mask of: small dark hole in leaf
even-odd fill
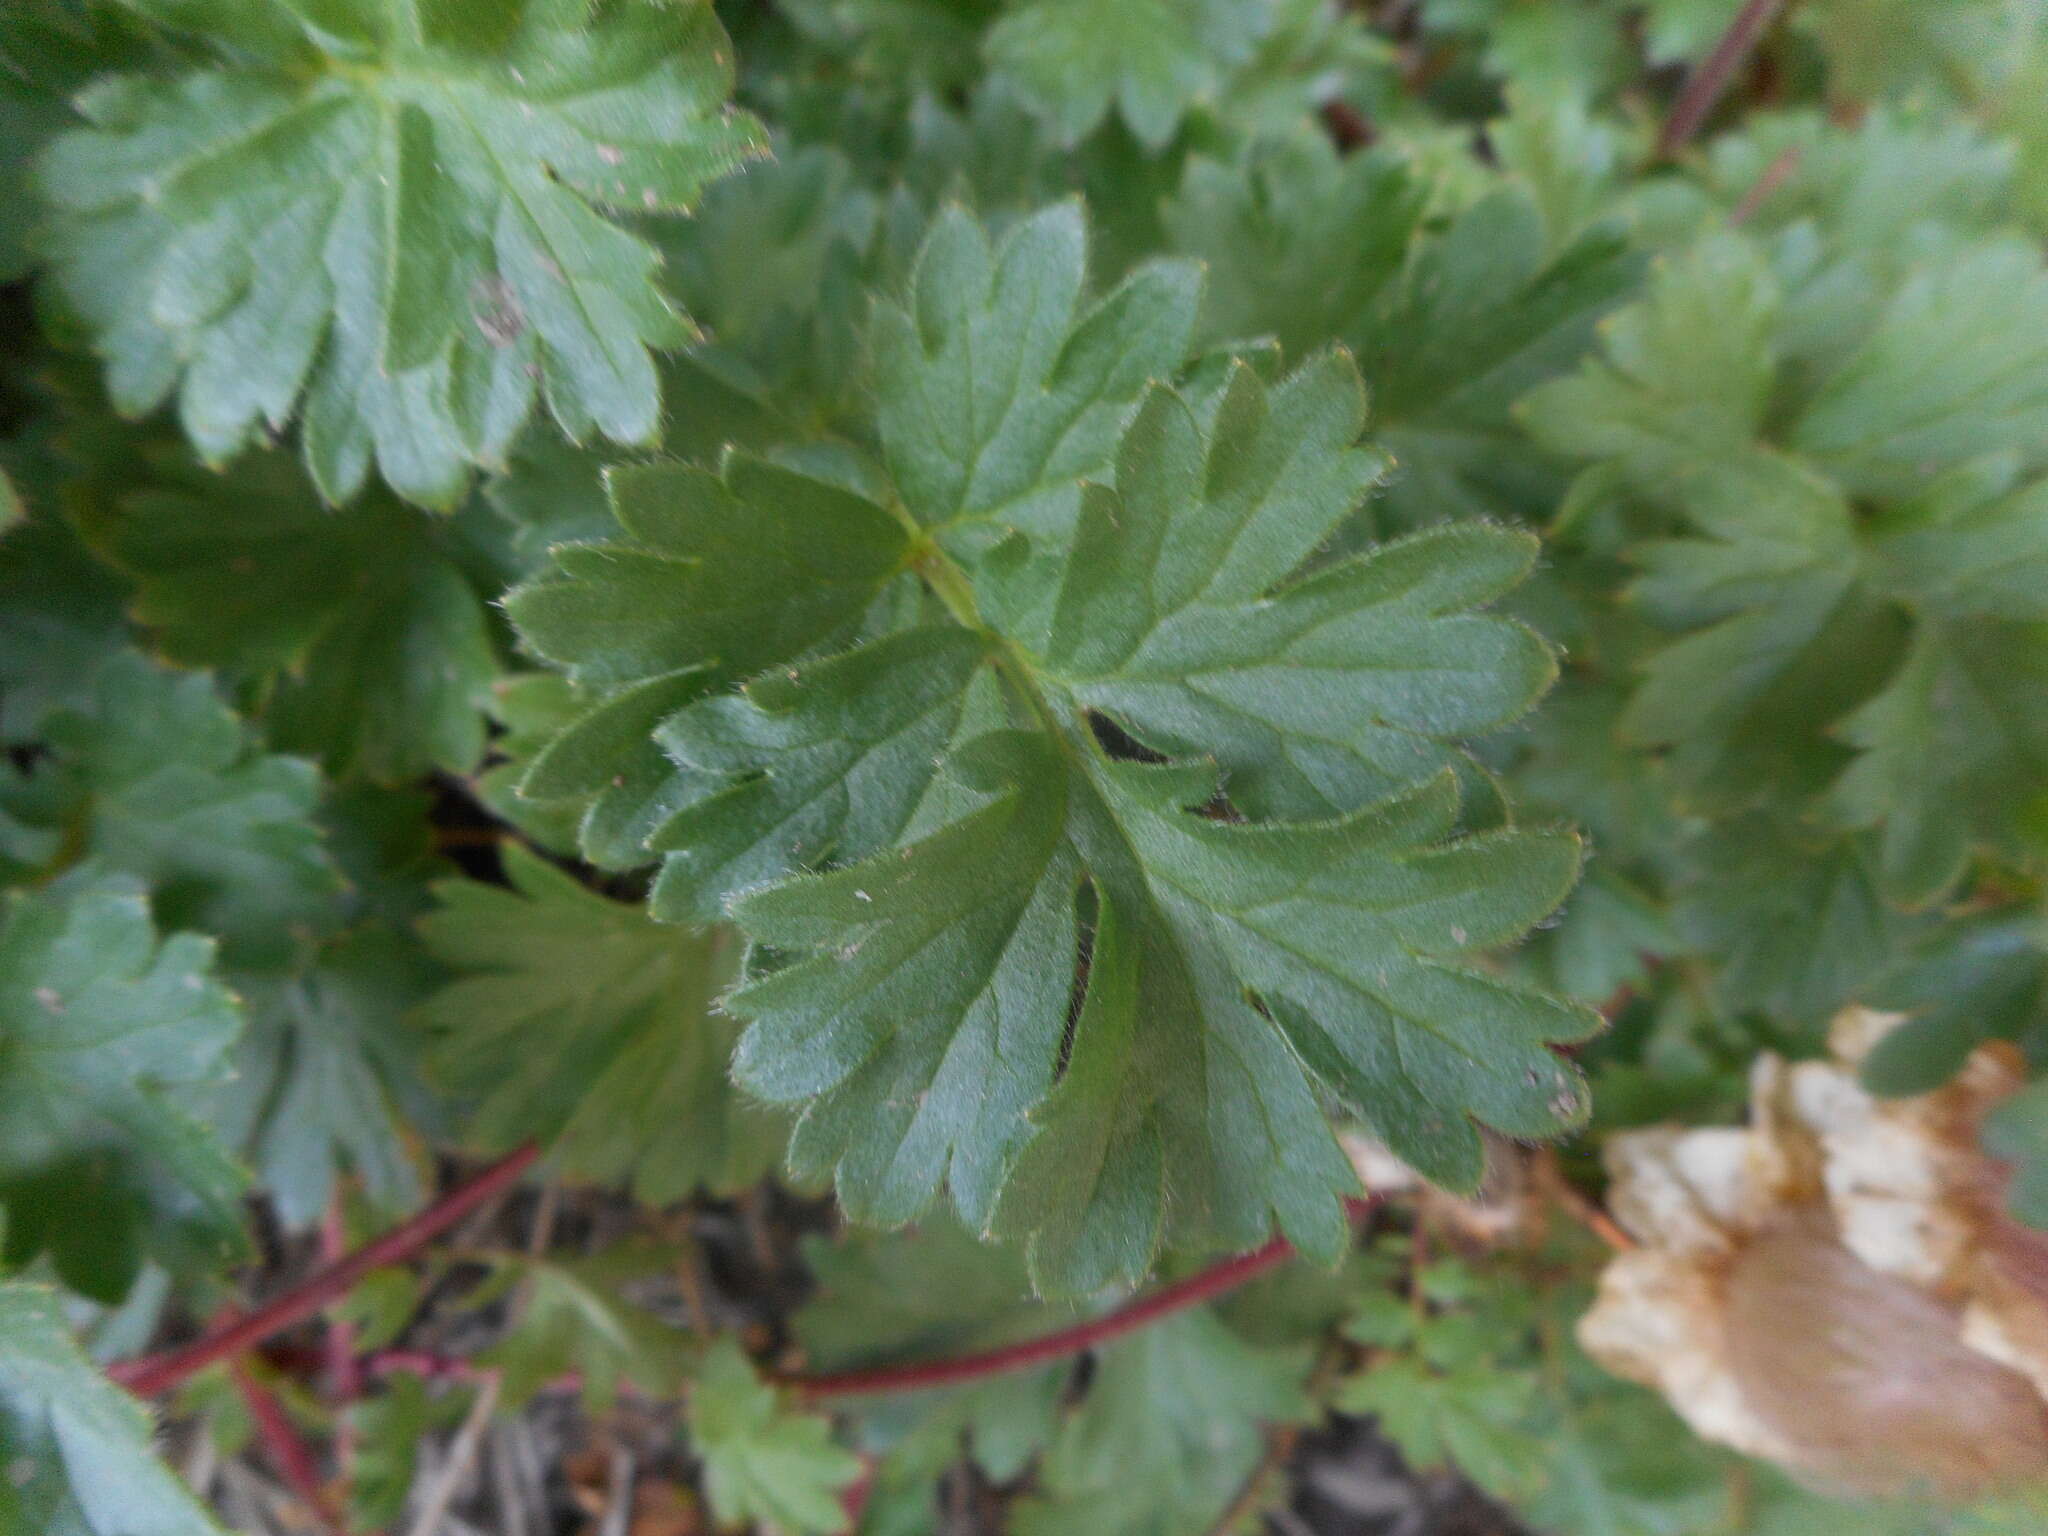
[[[1114,759],[1152,764],[1162,764],[1168,761],[1166,757],[1143,744],[1106,715],[1090,710],[1086,717],[1090,728],[1102,749]]]

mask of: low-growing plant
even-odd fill
[[[428,1536],[469,1492],[491,1421],[576,1394],[592,1436],[637,1434],[672,1503],[612,1478],[603,1530],[1191,1536],[1259,1528],[1310,1429],[1348,1414],[1558,1536],[2037,1532],[2048,1508],[2048,916],[2048,11],[2034,0],[159,0],[0,0],[0,433],[0,1532],[200,1536],[230,1519]],[[508,1461],[498,1486],[583,1483]]]

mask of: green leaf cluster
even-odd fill
[[[1468,523],[1330,559],[1325,547],[1384,468],[1355,444],[1366,414],[1352,363],[1330,353],[1269,384],[1248,364],[1215,362],[1176,390],[1199,300],[1191,268],[1153,264],[1089,301],[1079,211],[1061,205],[993,241],[958,211],[938,216],[899,299],[875,307],[869,337],[877,392],[872,459],[842,471],[734,451],[718,466],[621,467],[608,479],[619,534],[565,547],[506,606],[527,644],[566,669],[592,704],[535,758],[520,789],[536,799],[590,794],[581,846],[599,864],[659,853],[655,914],[700,923],[729,912],[764,954],[725,1007],[751,1022],[734,1058],[740,1084],[767,1099],[805,1105],[790,1148],[798,1176],[831,1177],[850,1212],[893,1225],[921,1214],[943,1183],[970,1224],[1027,1240],[1042,1284],[1076,1290],[1143,1273],[1159,1241],[1249,1244],[1275,1224],[1312,1252],[1335,1254],[1350,1177],[1326,1131],[1316,1095],[1343,1097],[1416,1163],[1454,1183],[1477,1176],[1476,1118],[1518,1135],[1548,1134],[1584,1112],[1572,1073],[1543,1046],[1587,1032],[1590,1018],[1461,963],[1460,954],[1512,939],[1556,905],[1579,860],[1568,834],[1501,828],[1459,839],[1458,738],[1520,715],[1552,675],[1550,652],[1521,624],[1478,610],[1527,571],[1530,540],[1497,526]]]
[[[723,110],[733,60],[708,3],[589,6],[581,0],[417,5],[354,0],[317,4],[138,2],[133,8],[169,32],[171,66],[100,77],[74,99],[83,124],[56,137],[39,157],[37,184],[58,212],[45,233],[56,296],[94,334],[117,406],[137,415],[175,395],[180,423],[204,457],[219,463],[304,410],[304,460],[325,497],[344,501],[362,487],[372,465],[401,494],[433,505],[453,501],[471,463],[497,461],[540,399],[567,434],[641,443],[656,437],[661,407],[650,347],[686,340],[690,324],[655,282],[656,252],[606,214],[687,208],[705,182],[760,148],[756,126]]]
[[[1422,0],[0,0],[0,682],[0,1528],[112,1536],[212,1529],[149,1453],[149,1425],[87,1363],[173,1338],[297,1264],[323,1221],[365,1237],[420,1206],[454,1164],[536,1143],[561,1198],[609,1213],[549,1243],[374,1277],[340,1306],[366,1349],[460,1339],[515,1412],[575,1375],[589,1413],[640,1403],[718,1522],[770,1531],[936,1532],[935,1485],[978,1488],[1006,1531],[1198,1536],[1280,1494],[1273,1438],[1334,1412],[1371,1418],[1418,1468],[1450,1463],[1543,1529],[1616,1533],[2032,1530],[2038,1510],[1851,1512],[1702,1446],[1568,1343],[1595,1259],[1579,1244],[1450,1253],[1429,1220],[1385,1218],[1361,1254],[1346,1139],[1366,1133],[1445,1190],[1548,1139],[1589,1192],[1609,1132],[1738,1115],[1757,1053],[1813,1054],[1847,1002],[1905,1015],[1864,1069],[1881,1093],[1932,1090],[1990,1042],[2048,1068],[2048,16],[2034,0],[1809,0],[1772,18],[1697,125],[1672,113],[1741,10],[1735,0]],[[1106,1313],[1145,1285],[1281,1237],[1312,1261],[1073,1359],[920,1395],[808,1403],[785,1375],[975,1352]],[[463,1395],[388,1382],[335,1411],[267,1365],[314,1432],[350,1426],[360,1524],[389,1524]],[[674,1245],[735,1200],[803,1224],[803,1281],[720,1258],[746,1302],[692,1338]],[[2017,1218],[2048,1225],[2048,1136],[2036,1083],[1982,1127]],[[177,1403],[230,1456],[251,1439],[248,1411],[214,1378]]]

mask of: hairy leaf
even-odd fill
[[[704,1186],[723,1191],[750,1186],[772,1159],[781,1127],[731,1093],[724,1077],[735,1028],[710,1006],[735,969],[735,945],[728,934],[689,935],[653,924],[641,910],[595,895],[549,864],[514,847],[504,850],[509,889],[464,879],[436,884],[443,905],[419,925],[428,948],[456,977],[419,1007],[415,1017],[436,1039],[437,1066],[450,1091],[474,1105],[468,1121],[470,1139],[493,1151],[536,1137],[548,1143],[566,1171],[598,1182],[628,1182],[639,1200],[660,1206]]]
[[[483,602],[465,571],[451,530],[383,493],[373,493],[342,516],[321,505],[294,464],[277,453],[243,458],[223,484],[204,472],[171,470],[158,485],[127,486],[114,505],[93,508],[88,524],[97,547],[138,583],[133,615],[177,662],[252,676],[268,691],[263,708],[272,745],[317,757],[336,777],[401,782],[438,767],[463,774],[481,757],[485,738],[479,702],[497,668]]]
[[[352,1173],[372,1209],[399,1213],[417,1205],[422,1186],[417,1156],[408,1145],[406,1124],[428,1108],[419,1087],[416,1044],[404,1023],[405,1012],[431,985],[434,971],[409,938],[390,928],[369,924],[330,941],[301,970],[287,977],[257,976],[240,980],[250,1024],[236,1054],[236,1080],[218,1097],[209,1118],[226,1139],[249,1150],[247,1154],[281,1221],[303,1231],[320,1220],[340,1179]]]
[[[1114,105],[1139,140],[1156,149],[1166,142],[1193,101],[1216,92],[1223,70],[1246,59],[1267,23],[1270,5],[1226,0],[1125,0],[1110,6],[1082,0],[1023,0],[989,32],[986,45],[992,66],[1010,76],[1027,102],[1049,121],[1063,142],[1074,143],[1099,124]]]
[[[116,404],[140,414],[177,392],[180,420],[205,459],[218,463],[303,410],[304,456],[324,496],[344,500],[361,488],[372,462],[400,494],[432,505],[452,502],[472,461],[496,462],[541,395],[564,432],[646,443],[659,429],[659,390],[648,347],[685,341],[689,323],[655,284],[655,251],[600,212],[688,207],[704,183],[760,147],[752,121],[724,110],[732,59],[709,4],[454,3],[419,9],[343,0],[308,9],[278,1],[141,7],[217,50],[223,67],[100,79],[79,100],[90,126],[58,138],[41,162],[41,187],[58,211],[48,238],[60,291],[96,334]]]
[[[1307,134],[1249,151],[1233,165],[1193,158],[1164,216],[1180,247],[1205,258],[1212,274],[1204,330],[1217,339],[1271,332],[1294,358],[1334,338],[1353,350],[1372,389],[1378,439],[1393,459],[1389,508],[1402,526],[1511,511],[1546,512],[1555,477],[1517,438],[1507,409],[1528,388],[1569,368],[1588,347],[1596,319],[1629,292],[1639,261],[1611,229],[1592,229],[1553,251],[1541,212],[1526,190],[1510,185],[1493,190],[1439,228],[1421,222],[1430,184],[1393,155],[1338,156],[1323,138]]]
[[[15,1264],[47,1248],[66,1283],[108,1302],[120,1299],[136,1276],[147,1240],[198,1240],[209,1262],[232,1250],[239,1225],[240,1169],[201,1114],[201,1091],[223,1080],[242,1021],[233,997],[212,975],[214,945],[186,933],[159,941],[143,891],[132,879],[112,877],[10,896],[0,917],[0,1207],[6,1208],[6,1257]]]
[[[167,927],[216,934],[234,966],[283,966],[306,937],[332,924],[340,881],[311,817],[318,790],[317,771],[302,759],[259,753],[245,726],[222,704],[208,675],[167,673],[130,651],[110,657],[96,672],[86,706],[51,717],[45,735],[54,756],[3,783],[0,799],[14,814],[50,829],[52,863],[82,858],[90,868],[131,873],[147,883],[155,913]]]
[[[651,1242],[627,1242],[586,1257],[538,1259],[522,1256],[500,1262],[497,1283],[521,1286],[527,1295],[521,1326],[494,1346],[484,1360],[504,1374],[504,1389],[511,1403],[521,1404],[568,1373],[577,1375],[585,1408],[594,1412],[614,1404],[622,1382],[653,1398],[673,1398],[689,1371],[690,1347],[687,1337],[623,1295],[624,1288],[668,1269],[671,1255]]]
[[[756,1520],[796,1536],[840,1531],[847,1517],[839,1493],[861,1475],[860,1459],[831,1443],[831,1422],[822,1415],[803,1413],[780,1403],[775,1389],[758,1378],[753,1367],[736,1343],[726,1338],[708,1350],[691,1385],[689,1425],[692,1445],[703,1460],[706,1489],[713,1512],[722,1523]]]
[[[1193,1311],[1167,1319],[1100,1352],[1088,1394],[1068,1417],[1043,1464],[1040,1490],[1020,1504],[1017,1525],[1021,1536],[1083,1533],[1087,1536],[1156,1536],[1198,1528],[1219,1515],[1264,1452],[1261,1424],[1283,1425],[1309,1416],[1301,1385],[1309,1363],[1304,1349],[1258,1349],[1237,1338],[1209,1311]]]
[[[0,1454],[6,1454],[11,1475],[0,1482],[0,1524],[10,1531],[78,1532],[85,1536],[220,1536],[221,1529],[176,1478],[156,1460],[150,1444],[152,1428],[146,1408],[104,1378],[70,1338],[57,1297],[43,1287],[13,1281],[0,1286]]]
[[[934,596],[900,629],[836,656],[781,664],[739,694],[688,703],[700,679],[658,671],[721,609],[652,598],[580,548],[512,602],[535,645],[629,682],[544,752],[524,781],[529,793],[585,790],[668,813],[648,845],[667,854],[656,910],[704,921],[724,906],[778,962],[729,1000],[750,1021],[735,1068],[750,1092],[805,1107],[790,1148],[799,1175],[833,1178],[850,1213],[892,1225],[916,1218],[944,1184],[969,1224],[1028,1239],[1041,1283],[1075,1290],[1142,1273],[1162,1239],[1250,1245],[1273,1224],[1325,1257],[1341,1245],[1350,1172],[1331,1142],[1318,1094],[1346,1100],[1419,1166],[1458,1184],[1478,1176],[1476,1118],[1517,1135],[1547,1135],[1584,1110],[1576,1079],[1542,1044],[1584,1033],[1586,1015],[1473,970],[1456,956],[1516,938],[1560,899],[1579,862],[1569,835],[1510,831],[1458,844],[1453,738],[1519,714],[1551,677],[1549,652],[1519,625],[1471,612],[1526,569],[1528,541],[1490,527],[1449,529],[1331,563],[1318,552],[1377,476],[1379,460],[1352,447],[1363,413],[1349,366],[1326,358],[1270,390],[1242,367],[1189,399],[1155,386],[1131,419],[1095,359],[1121,329],[1178,355],[1194,293],[1143,275],[1084,311],[1079,219],[1061,207],[1021,225],[998,250],[961,214],[936,220],[901,308],[878,310],[884,389],[878,435],[904,503],[896,517],[842,493],[750,497],[750,559],[701,534],[660,578],[677,600],[700,580],[763,636],[789,624],[786,585],[764,590],[784,547],[817,551],[858,529],[863,555],[835,563],[844,625],[907,563]],[[623,524],[674,527],[714,482],[696,470],[617,478]],[[964,380],[994,365],[1008,382],[984,409]],[[676,767],[659,782],[642,768],[651,731]],[[1278,814],[1336,819],[1233,826],[1230,818]],[[1104,731],[1171,759],[1144,767]],[[779,642],[786,653],[826,633],[816,624]],[[764,473],[730,458],[725,480]]]

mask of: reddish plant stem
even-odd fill
[[[116,1363],[107,1370],[111,1379],[140,1396],[153,1396],[173,1388],[204,1367],[237,1355],[312,1316],[349,1291],[366,1273],[407,1259],[432,1240],[511,1187],[540,1156],[540,1147],[529,1142],[397,1227],[336,1262],[325,1265],[295,1287],[255,1311],[177,1349]]]
[[[945,1386],[1027,1368],[1069,1356],[1137,1330],[1172,1313],[1215,1298],[1279,1266],[1295,1255],[1291,1243],[1277,1238],[1257,1250],[1220,1260],[1195,1274],[1136,1299],[1108,1315],[993,1350],[944,1359],[817,1375],[783,1374],[777,1380],[814,1401],[854,1395],[876,1395]],[[465,1360],[426,1352],[389,1350],[367,1357],[362,1366],[367,1375],[410,1374],[429,1380],[473,1381],[485,1373]],[[1356,1222],[1378,1206],[1377,1196],[1347,1201],[1347,1211]],[[571,1390],[580,1383],[573,1373],[547,1385]]]
[[[861,1470],[858,1478],[840,1491],[840,1505],[847,1519],[849,1530],[856,1529],[865,1513],[873,1491],[879,1460],[877,1456],[863,1452],[860,1456]]]
[[[1256,1250],[1222,1259],[1198,1272],[1134,1300],[1107,1315],[992,1350],[943,1359],[814,1375],[784,1375],[777,1379],[812,1401],[929,1389],[1021,1370],[1071,1356],[1138,1330],[1169,1315],[1227,1293],[1290,1260],[1296,1251],[1284,1238],[1276,1238]],[[364,1358],[358,1365],[363,1375],[413,1374],[429,1380],[477,1381],[491,1374],[462,1359],[421,1351],[385,1350]],[[1351,1220],[1360,1221],[1380,1204],[1377,1196],[1346,1201]],[[173,1356],[160,1357],[159,1372],[210,1344],[206,1339]],[[213,1341],[206,1360],[221,1358],[222,1342]],[[572,1374],[549,1386],[574,1387],[578,1380]],[[234,1347],[246,1348],[261,1336],[241,1338]],[[151,1364],[133,1361],[125,1384],[133,1386],[133,1367]],[[239,1330],[222,1330],[220,1341]]]
[[[362,1384],[356,1361],[354,1325],[342,1319],[330,1319],[324,1341],[329,1391],[342,1403],[354,1401],[361,1393]],[[347,1255],[342,1192],[337,1188],[323,1217],[320,1233],[320,1257],[323,1264],[331,1265],[340,1261]]]
[[[1656,151],[1658,159],[1668,159],[1693,137],[1721,99],[1741,67],[1787,0],[1747,0],[1705,60],[1689,76],[1659,137]]]
[[[359,1363],[364,1376],[379,1378],[390,1375],[412,1375],[426,1381],[454,1381],[476,1385],[491,1373],[464,1358],[417,1350],[390,1349],[368,1355]],[[570,1373],[557,1382],[548,1382],[547,1387],[561,1386],[567,1388],[580,1386],[580,1375]]]
[[[326,1368],[326,1388],[332,1400],[343,1405],[355,1402],[362,1394],[363,1385],[356,1358],[356,1329],[345,1319],[329,1318],[322,1343]],[[322,1219],[319,1234],[319,1255],[323,1264],[335,1263],[346,1255],[345,1189],[338,1178]],[[357,1447],[355,1420],[344,1413],[338,1417],[333,1443],[333,1453],[345,1507],[353,1479]]]
[[[346,1536],[345,1522],[328,1497],[320,1481],[312,1453],[274,1393],[256,1379],[244,1363],[237,1359],[230,1365],[234,1384],[273,1463],[288,1485],[329,1536]]]
[[[950,1385],[1029,1368],[1073,1355],[1132,1332],[1173,1313],[1220,1296],[1281,1265],[1294,1255],[1294,1247],[1283,1238],[1276,1238],[1259,1249],[1219,1261],[1196,1273],[1138,1298],[1105,1316],[1000,1348],[939,1360],[782,1378],[784,1383],[813,1401],[849,1396],[904,1392]],[[1369,1212],[1377,1202],[1370,1198],[1346,1202],[1354,1220]]]
[[[1776,155],[1730,212],[1728,224],[1738,227],[1752,218],[1769,199],[1797,170],[1802,157],[1801,147],[1793,144]]]

